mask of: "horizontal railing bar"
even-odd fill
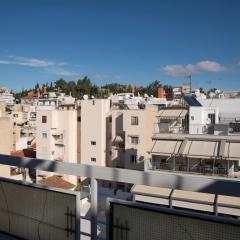
[[[101,220],[97,220],[97,223],[104,225],[106,225],[106,221]],[[92,220],[88,217],[80,216],[80,219],[87,220],[87,221],[91,221]]]
[[[217,177],[185,174],[173,173],[168,172],[140,171],[125,169],[104,167],[70,163],[39,159],[32,158],[16,157],[5,155],[0,155],[0,164],[1,164],[40,170],[45,171],[77,176],[81,176],[103,180],[133,184],[140,184],[150,186],[154,186],[166,188],[193,191],[223,195],[236,196],[240,197],[240,179],[230,179]]]
[[[91,237],[91,234],[90,233],[82,232],[81,230],[80,235],[82,235],[86,236]]]

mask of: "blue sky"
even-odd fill
[[[53,81],[62,78],[69,80],[75,80],[86,75],[90,77],[94,83],[99,85],[112,82],[140,84],[145,85],[156,79],[165,84],[180,85],[186,81],[185,76],[191,73],[194,87],[216,87],[226,90],[240,90],[240,0],[181,0],[88,0],[1,0],[0,5],[0,85],[4,85],[14,90],[31,87],[37,82],[41,83]]]

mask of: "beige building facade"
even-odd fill
[[[111,110],[111,103],[109,99],[91,99],[87,100],[81,100],[81,124],[80,139],[79,143],[80,145],[80,149],[81,163],[90,165],[107,166],[111,156]]]
[[[5,115],[5,111],[2,111],[2,118],[0,115],[0,154],[3,154],[10,155],[10,154],[13,149],[14,134],[13,133],[13,120],[11,116]],[[10,177],[10,166],[4,165],[0,165],[0,176],[5,177]]]
[[[144,168],[144,160],[148,159],[150,158],[149,151],[152,144],[152,137],[158,109],[153,105],[148,105],[143,109],[129,109],[119,110],[117,109],[112,111],[112,166],[130,169],[143,170]]]
[[[74,106],[62,106],[55,109],[39,109],[37,112],[37,125],[36,142],[36,146],[37,158],[50,160],[57,161],[61,161],[73,163],[77,163],[77,111]],[[77,180],[76,177],[70,176],[64,176],[64,179],[76,185]]]

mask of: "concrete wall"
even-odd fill
[[[215,123],[218,123],[219,116],[219,112],[217,107],[189,107],[189,134],[204,134],[204,132],[207,128],[207,125],[211,124],[211,122],[209,118],[208,119],[208,114],[215,114]]]
[[[36,144],[36,150],[37,158],[52,160],[56,160],[73,163],[77,163],[77,111],[75,110],[61,109],[63,110],[44,110],[42,109],[37,111],[37,121]],[[76,184],[76,177],[64,176],[65,180],[72,182],[74,184]],[[47,123],[42,123],[42,116],[47,116]],[[43,134],[46,134],[46,137],[43,137]]]
[[[113,148],[112,153],[113,151],[112,160],[113,164],[121,159],[121,161],[124,161],[123,167],[130,169],[143,170],[144,160],[151,158],[148,152],[152,146],[152,141],[151,137],[153,136],[154,123],[156,122],[157,110],[157,106],[147,105],[146,109],[126,110],[113,110],[112,140],[114,144],[114,140],[119,133],[123,132],[124,136],[124,141],[125,149],[116,149],[113,143]],[[138,117],[138,125],[131,125],[131,117]],[[132,136],[137,136],[139,140],[138,144],[134,144],[130,141]],[[131,162],[131,155],[136,155],[137,161],[136,163]]]
[[[240,98],[236,98],[232,99],[199,99],[199,102],[205,107],[218,107],[220,116],[221,117],[227,118],[231,118],[240,117],[240,107],[239,109],[240,103]]]
[[[110,149],[108,149],[109,145],[108,141],[111,141],[111,138],[109,136],[109,126],[111,125],[110,118],[110,99],[93,99],[91,100],[82,100],[81,103],[81,163],[84,164],[106,166],[110,155]]]
[[[13,149],[13,121],[10,115],[5,117],[0,117],[0,153],[10,155],[10,153]],[[5,165],[0,165],[0,176],[5,177],[10,177],[10,167]]]

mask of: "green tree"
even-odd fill
[[[67,83],[64,79],[60,79],[56,81],[55,84],[55,88],[60,90],[65,93],[66,93],[67,89]]]

